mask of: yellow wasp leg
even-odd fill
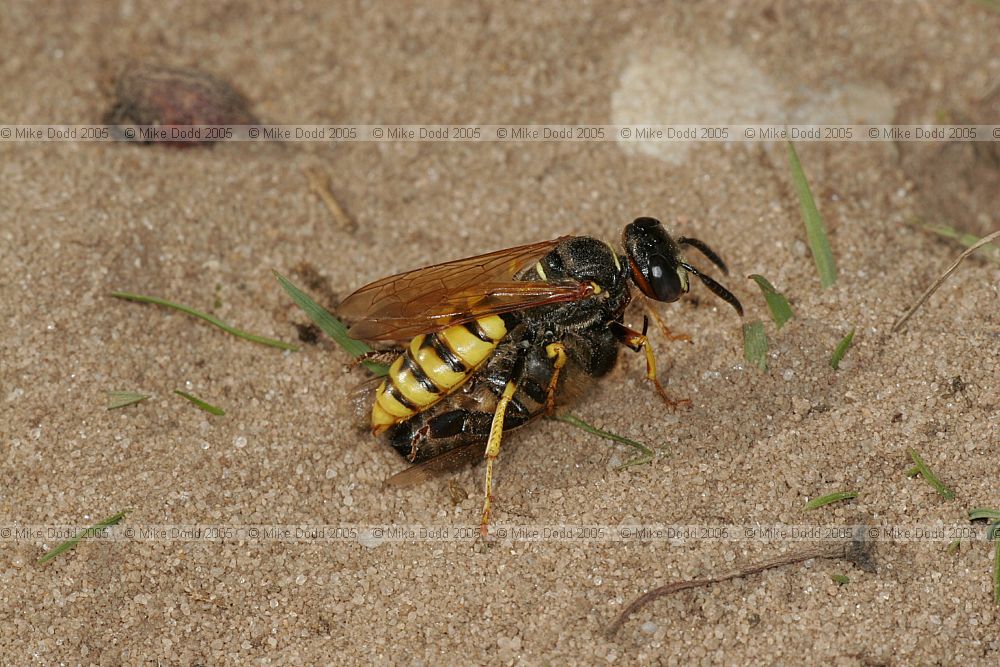
[[[516,383],[512,380],[507,382],[504,390],[498,401],[492,422],[485,453],[486,463],[485,495],[480,530],[480,537],[488,537],[488,528],[492,497],[492,487],[493,465],[499,454],[503,430],[503,426],[506,410],[516,391]]]
[[[646,305],[645,310],[656,322],[667,339],[670,340],[684,341],[689,343],[693,343],[691,336],[686,334],[675,334],[666,324],[657,312],[647,304]]]
[[[560,372],[563,367],[566,363],[567,358],[565,350],[565,346],[561,343],[553,343],[546,346],[546,352],[549,358],[554,360],[554,371],[546,393],[546,414],[552,414],[555,407],[555,393]]]
[[[690,405],[690,399],[673,399],[669,397],[657,378],[655,359],[652,348],[646,336],[630,329],[625,328],[625,343],[632,347],[638,352],[640,348],[645,352],[647,368],[647,378],[653,382],[656,389],[662,399],[669,407],[674,408],[685,404]]]

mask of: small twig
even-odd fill
[[[999,238],[1000,238],[1000,229],[982,238],[976,243],[965,250],[954,262],[921,296],[915,305],[910,308],[904,315],[893,324],[891,331],[893,333],[900,331],[905,324],[912,316],[927,300],[947,279],[958,267],[965,259],[979,248]]]
[[[909,223],[945,238],[953,240],[967,247],[974,245],[981,239],[978,236],[960,231],[952,227],[941,224],[928,224],[918,221]],[[1000,248],[991,245],[990,247],[984,247],[983,256],[992,261],[1000,263]]]
[[[612,637],[619,631],[631,615],[654,600],[676,592],[710,585],[759,573],[771,569],[797,563],[816,558],[831,559],[846,559],[866,571],[874,571],[873,547],[874,543],[864,539],[866,532],[862,526],[855,534],[855,539],[841,542],[831,545],[815,546],[713,577],[702,579],[672,582],[652,590],[639,597],[627,606],[607,630],[607,636]]]
[[[308,167],[303,170],[308,181],[310,190],[319,196],[330,212],[338,226],[345,231],[354,232],[357,228],[357,224],[342,208],[330,189],[328,176],[318,168]]]

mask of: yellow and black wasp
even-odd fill
[[[427,267],[384,278],[357,290],[341,303],[337,314],[353,323],[348,335],[365,341],[403,343],[376,393],[370,421],[375,434],[386,433],[393,446],[415,466],[389,480],[399,486],[425,476],[427,471],[483,451],[487,463],[481,533],[487,535],[491,507],[493,465],[499,453],[503,433],[553,411],[570,376],[582,374],[596,379],[610,372],[616,361],[620,344],[646,354],[647,376],[669,403],[656,375],[655,360],[645,334],[623,324],[633,284],[648,298],[671,303],[689,290],[689,273],[742,314],[740,302],[730,291],[683,260],[682,246],[696,248],[725,273],[726,265],[706,244],[694,238],[671,238],[657,219],[641,217],[625,227],[622,241],[624,255],[605,242],[587,236],[568,236]]]

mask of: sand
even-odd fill
[[[694,345],[653,338],[673,394],[692,399],[689,410],[667,411],[644,380],[641,355],[624,354],[616,371],[570,407],[587,422],[661,448],[652,464],[617,470],[633,451],[548,419],[512,434],[498,465],[497,525],[725,524],[966,525],[971,507],[998,507],[998,264],[971,258],[898,336],[888,327],[962,248],[910,224],[920,219],[983,234],[1000,226],[995,210],[975,205],[972,219],[947,218],[964,189],[979,194],[997,166],[960,151],[936,171],[934,150],[899,144],[803,144],[798,149],[829,231],[841,278],[833,288],[819,288],[782,146],[744,143],[644,146],[603,143],[234,144],[192,149],[98,143],[0,143],[0,318],[8,327],[0,347],[0,524],[87,524],[129,508],[124,525],[377,524],[475,526],[480,503],[481,465],[405,491],[382,491],[381,482],[405,463],[358,420],[352,397],[365,375],[325,340],[290,354],[243,341],[175,312],[111,299],[112,289],[157,295],[206,310],[244,329],[293,341],[305,317],[276,285],[272,269],[308,283],[325,305],[388,273],[569,233],[615,239],[630,219],[645,214],[713,245],[733,268],[725,282],[746,305],[748,320],[769,318],[750,273],[762,273],[790,297],[797,317],[771,336],[767,372],[743,361],[739,318],[704,289],[658,311]],[[997,664],[1000,651],[990,578],[990,546],[982,542],[880,542],[873,574],[839,561],[814,560],[655,601],[608,639],[603,631],[628,602],[655,586],[754,563],[799,548],[783,540],[662,542],[502,541],[481,552],[467,541],[398,543],[360,540],[325,543],[208,540],[91,542],[40,567],[41,541],[5,541],[0,556],[0,653],[5,664],[308,664],[376,662],[430,664]],[[817,120],[931,122],[947,113],[995,123],[1000,14],[981,3],[746,3],[513,6],[374,4],[181,4],[129,2],[6,7],[0,27],[0,116],[8,123],[97,122],[109,105],[110,71],[131,57],[205,69],[235,83],[264,121],[292,123],[575,123]],[[321,168],[358,230],[343,230],[307,184],[305,169]],[[957,494],[946,502],[921,478],[906,478],[912,446]],[[859,498],[803,515],[806,500],[841,489],[861,491]],[[152,393],[146,403],[108,412],[109,389]],[[856,338],[838,372],[826,365],[834,346],[853,327]],[[186,390],[226,409],[214,418],[171,393]]]

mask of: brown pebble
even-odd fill
[[[114,87],[115,98],[103,121],[106,125],[155,125],[164,127],[190,125],[243,125],[258,124],[258,119],[251,113],[249,100],[224,80],[196,69],[141,63],[127,65],[121,70]],[[214,137],[199,141],[164,142],[179,147],[214,143]]]

